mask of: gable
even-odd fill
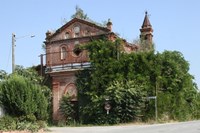
[[[81,19],[75,18],[70,21],[57,30],[55,31],[57,32],[53,33],[48,36],[47,37],[48,40],[51,41],[61,40],[73,38],[84,37],[98,35],[105,34],[110,32],[110,30],[104,27],[99,26],[95,24]]]

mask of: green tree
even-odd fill
[[[85,70],[78,75],[77,83],[78,89],[79,87],[80,114],[84,122],[88,123],[93,122],[94,124],[98,120],[91,116],[97,116],[96,113],[100,115],[103,115],[105,110],[103,108],[104,100],[103,96],[105,92],[106,89],[109,85],[113,81],[118,77],[120,78],[120,74],[118,71],[119,63],[118,59],[119,59],[121,53],[120,50],[122,48],[119,40],[112,42],[108,40],[103,39],[101,40],[97,40],[90,43],[82,47],[87,50],[88,50],[91,64],[91,69],[87,70]],[[99,120],[99,123],[103,124],[102,120]],[[95,110],[99,110],[97,111],[95,113]],[[90,116],[92,117],[87,117]]]
[[[14,74],[11,76],[10,76],[8,80],[2,82],[1,85],[1,100],[4,107],[6,111],[9,115],[18,116],[34,114],[37,118],[38,119],[46,119],[47,113],[47,101],[43,93],[42,92],[41,87],[35,84],[33,84],[28,80],[21,76]]]
[[[183,120],[192,119],[194,115],[193,112],[197,109],[196,107],[195,98],[196,100],[196,95],[198,95],[197,87],[193,80],[195,80],[193,76],[189,74],[189,63],[186,61],[181,53],[177,51],[164,51],[160,56],[161,60],[160,65],[160,76],[159,74],[160,79],[157,80],[158,84],[158,92],[159,90],[158,97],[158,102],[160,115],[164,114],[168,114],[171,119],[179,120]]]
[[[76,119],[77,121],[76,116],[77,104],[75,104],[71,101],[71,97],[67,94],[63,96],[60,102],[59,110],[64,117],[64,118],[66,121],[66,125],[68,125],[74,123],[75,123]]]
[[[71,18],[77,18],[86,19],[90,19],[87,17],[87,13],[86,15],[83,10],[77,5],[76,6],[76,10],[75,14],[72,15]]]
[[[75,11],[76,9],[75,15],[74,13],[71,17],[71,19],[76,18],[83,19],[95,24],[99,26],[105,27],[108,21],[104,21],[101,23],[99,23],[91,19],[86,15],[88,14],[85,14],[83,10],[77,5],[76,4]],[[66,20],[64,19],[65,24],[66,22]]]
[[[49,88],[45,86],[42,82],[43,80],[33,68],[29,68],[25,69],[21,66],[16,66],[15,72],[9,75],[2,71],[2,79],[0,85],[0,100],[6,111],[9,115],[20,116],[25,115],[29,115],[33,114],[38,119],[46,119],[47,117],[47,106],[49,105],[46,100],[50,101],[51,99],[51,93]]]
[[[133,69],[133,63],[135,63],[134,58],[136,59],[136,54],[132,54],[129,58],[123,51],[123,45],[121,41],[117,39],[114,43],[108,40],[101,39],[103,40],[96,40],[83,47],[88,50],[91,64],[91,70],[86,70],[82,72],[78,75],[77,84],[79,91],[80,107],[82,118],[85,123],[97,123],[101,124],[106,123],[114,124],[112,123],[126,122],[135,119],[140,109],[136,111],[130,103],[134,103],[139,105],[140,100],[136,101],[137,94],[133,96],[134,92],[143,97],[142,92],[142,88],[145,88],[147,83],[142,78],[141,74],[138,74],[136,78],[134,75],[136,69]],[[120,92],[121,99],[127,98],[127,102],[125,99],[122,103],[117,103],[115,100],[113,102],[118,109],[114,108],[115,112],[109,115],[109,121],[107,121],[108,117],[105,112],[104,105],[105,99],[104,97],[109,94],[110,95],[114,93],[116,89]],[[120,117],[120,113],[115,113],[118,111],[122,111],[123,107],[127,109],[122,114]],[[138,84],[133,87],[133,82],[127,82],[127,80],[131,80]],[[115,81],[121,85],[118,90],[116,87]],[[121,107],[125,104],[128,106]],[[114,84],[114,88],[110,86]],[[142,60],[146,58],[141,57]],[[142,69],[140,73],[144,72]],[[133,88],[127,88],[131,86]],[[114,99],[114,95],[112,95],[113,99]],[[125,116],[123,115],[128,114]]]
[[[111,101],[110,103],[113,109],[111,110],[111,114],[121,123],[129,122],[135,120],[141,120],[144,115],[145,104],[146,98],[146,86],[139,83],[137,83],[137,81],[132,80],[130,81],[122,82],[118,81],[114,81],[107,89],[106,91],[106,95],[109,96],[109,97]]]
[[[7,78],[8,74],[3,70],[0,70],[0,81],[1,81]]]
[[[198,110],[200,102],[198,101],[199,97],[199,93],[196,85],[194,82],[194,77],[189,74],[189,63],[186,61],[181,53],[176,51],[165,51],[162,53],[154,53],[154,50],[141,51],[127,54],[123,51],[123,44],[118,39],[114,42],[105,39],[95,40],[81,48],[88,50],[91,64],[91,68],[80,72],[77,76],[77,86],[79,90],[80,111],[81,119],[86,123],[99,123],[97,124],[110,123],[127,122],[135,119],[137,112],[141,112],[141,109],[145,109],[142,112],[144,120],[154,119],[155,115],[155,110],[154,101],[145,101],[145,106],[143,100],[135,100],[134,97],[144,97],[144,93],[147,97],[157,95],[158,105],[158,115],[160,119],[167,117],[170,119],[179,120],[185,120],[197,118],[199,117],[199,111]],[[125,108],[125,111],[121,114],[127,114],[128,116],[124,115],[118,116],[112,114],[107,116],[103,107],[107,95],[113,96],[112,97],[114,105],[112,111],[119,109]],[[123,105],[131,105],[128,103],[138,103],[138,111],[128,106]],[[129,99],[127,100],[121,100],[122,105],[118,103],[115,96]],[[130,91],[135,91],[134,96]],[[135,85],[129,85],[133,82]],[[109,121],[105,121],[109,118]],[[135,89],[128,90],[132,88]],[[117,91],[119,95],[116,94]],[[129,118],[131,119],[124,119]]]
[[[51,85],[51,78],[50,80],[49,75],[44,75],[47,77],[43,77],[39,75],[34,66],[27,68],[25,68],[22,66],[17,65],[15,69],[15,74],[19,75],[23,77],[28,80],[31,84],[35,84],[39,86],[41,90],[48,102],[48,107],[49,119],[51,119],[52,109],[52,93],[50,87],[51,87],[50,83]],[[39,108],[43,108],[43,103],[39,102],[38,105]]]
[[[31,81],[31,82],[35,84],[40,84],[41,86],[43,81],[43,77],[41,77],[35,69],[34,67],[25,68],[22,66],[16,65],[15,72],[14,73],[18,75],[20,75]]]

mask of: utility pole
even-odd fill
[[[15,42],[16,40],[15,35],[16,34],[12,33],[12,74],[15,70]]]
[[[41,54],[40,56],[41,66],[40,70],[41,68],[40,72],[42,77],[43,75],[43,54]]]
[[[34,35],[29,35],[23,36],[16,38],[16,36],[13,32],[12,34],[12,73],[14,73],[15,69],[15,45],[16,39],[24,38],[28,36],[32,38],[36,36]]]
[[[157,124],[158,115],[157,104],[157,97],[158,99],[157,95],[158,83],[157,79],[156,77],[156,81],[155,94],[155,120]]]

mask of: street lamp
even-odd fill
[[[16,38],[16,36],[13,32],[12,34],[12,74],[15,70],[15,45],[16,39],[24,38],[27,37],[31,37],[32,38],[36,36],[34,35],[29,35],[23,36]]]

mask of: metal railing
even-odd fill
[[[59,72],[64,71],[69,71],[78,70],[86,68],[90,68],[91,64],[90,62],[82,62],[80,63],[73,63],[60,65],[47,67],[46,66],[45,73]]]
[[[86,51],[83,51],[77,55],[73,52],[75,51],[66,51],[66,57],[64,58],[62,57],[61,59],[61,52],[56,52],[44,54],[40,55],[41,59],[41,67],[46,66],[45,70],[45,73],[51,73],[55,72],[70,71],[79,70],[81,69],[90,68],[91,64],[89,61],[89,59]],[[45,62],[45,65],[42,64]]]

